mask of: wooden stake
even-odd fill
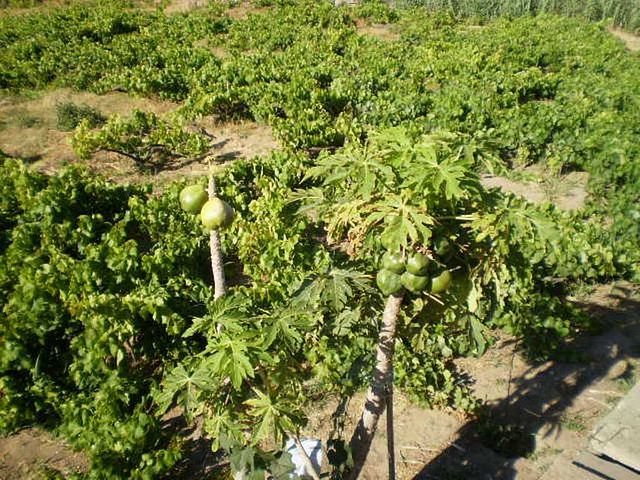
[[[392,363],[391,380],[387,387],[387,428],[387,446],[388,452],[389,474],[388,476],[389,480],[395,480],[396,476],[395,463],[394,428],[393,392],[394,387],[393,382],[393,365]]]

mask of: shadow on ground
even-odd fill
[[[202,436],[202,422],[198,418],[192,424],[187,421],[180,408],[176,407],[163,416],[163,428],[178,432],[185,442],[184,458],[172,469],[170,476],[166,479],[201,480],[214,477],[228,467],[229,463],[221,452],[212,452],[212,441]]]
[[[610,288],[593,302],[575,302],[588,313],[601,318],[606,325],[603,334],[576,339],[570,346],[584,354],[587,361],[580,363],[561,363],[549,362],[531,365],[509,380],[508,395],[500,400],[488,403],[486,412],[477,419],[466,424],[457,432],[457,439],[424,466],[414,479],[515,479],[518,472],[516,463],[520,458],[531,456],[540,442],[551,440],[564,429],[577,430],[586,428],[580,419],[568,413],[577,398],[596,383],[607,377],[624,385],[632,386],[634,381],[633,360],[640,358],[640,300],[632,298],[632,287],[622,287],[615,291]],[[620,364],[627,366],[620,371]]]

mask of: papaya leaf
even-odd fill
[[[474,342],[478,352],[478,355],[481,356],[485,352],[486,346],[486,342],[483,333],[487,328],[474,316],[469,316],[469,325],[471,336]]]
[[[177,396],[178,404],[182,405],[186,415],[190,416],[191,413],[198,404],[198,390],[205,391],[211,391],[217,389],[217,382],[211,378],[206,369],[198,368],[190,375],[181,363],[169,373],[165,378],[162,383],[160,392],[155,397],[159,411],[167,411]]]
[[[254,377],[254,368],[252,364],[250,355],[252,355],[255,348],[253,344],[254,339],[250,332],[243,335],[239,335],[235,334],[231,336],[225,331],[216,339],[208,345],[207,352],[213,352],[213,355],[206,360],[209,367],[211,375],[216,375],[220,378],[224,378],[229,377],[233,386],[238,391],[241,387],[242,383],[245,379]]]
[[[278,441],[282,440],[285,436],[286,432],[296,432],[296,420],[299,416],[295,408],[284,399],[279,400],[255,388],[253,390],[256,396],[243,402],[251,408],[247,414],[257,419],[257,423],[254,425],[252,437],[252,444],[257,444],[268,437],[270,434]]]

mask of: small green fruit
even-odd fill
[[[449,270],[445,270],[439,275],[431,279],[431,293],[439,293],[444,291],[448,289],[450,285],[452,280],[452,276]]]
[[[415,253],[408,257],[406,264],[406,270],[410,273],[416,275],[422,275],[426,274],[431,263],[430,258],[425,255],[419,253]]]
[[[205,227],[211,230],[226,228],[232,223],[234,215],[232,207],[226,202],[217,197],[215,197],[208,201],[203,205],[200,213],[202,222]]]
[[[394,246],[392,240],[392,234],[387,231],[381,235],[381,236],[380,240],[383,247],[387,250],[391,250]]]
[[[400,252],[386,252],[382,258],[382,268],[388,270],[397,274],[401,274],[405,270],[405,266],[403,257]]]
[[[191,186],[184,187],[180,193],[180,204],[182,209],[187,212],[193,214],[200,213],[202,207],[207,201],[208,195],[201,185],[191,185]]]
[[[407,271],[401,275],[401,279],[402,285],[408,290],[413,293],[419,293],[425,290],[429,283],[429,277],[425,276],[415,275]]]
[[[434,245],[433,249],[438,256],[443,257],[447,255],[451,252],[452,248],[450,241],[444,237],[439,237],[434,241]]]
[[[381,269],[378,273],[376,277],[376,283],[377,285],[384,295],[390,295],[399,292],[402,288],[401,276],[395,273],[385,269]]]

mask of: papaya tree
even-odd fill
[[[475,351],[482,353],[485,347],[483,320],[494,313],[506,290],[502,286],[512,280],[508,269],[504,268],[505,258],[511,252],[508,236],[499,236],[511,219],[502,214],[497,192],[489,193],[483,189],[476,174],[478,163],[485,160],[481,149],[463,136],[442,132],[428,135],[414,134],[403,128],[392,128],[371,135],[365,144],[352,143],[339,153],[321,157],[307,175],[317,186],[296,193],[296,198],[303,202],[300,212],[313,211],[326,225],[328,241],[373,267],[377,286],[386,299],[381,321],[374,369],[360,420],[351,438],[350,447],[353,459],[347,478],[357,478],[361,472],[381,415],[392,396],[395,345],[398,337],[407,348],[417,348],[429,340],[430,323],[443,323],[451,332],[466,328]],[[393,446],[390,445],[390,473],[393,477]],[[525,218],[532,231],[536,228]],[[482,297],[490,300],[481,304]]]

